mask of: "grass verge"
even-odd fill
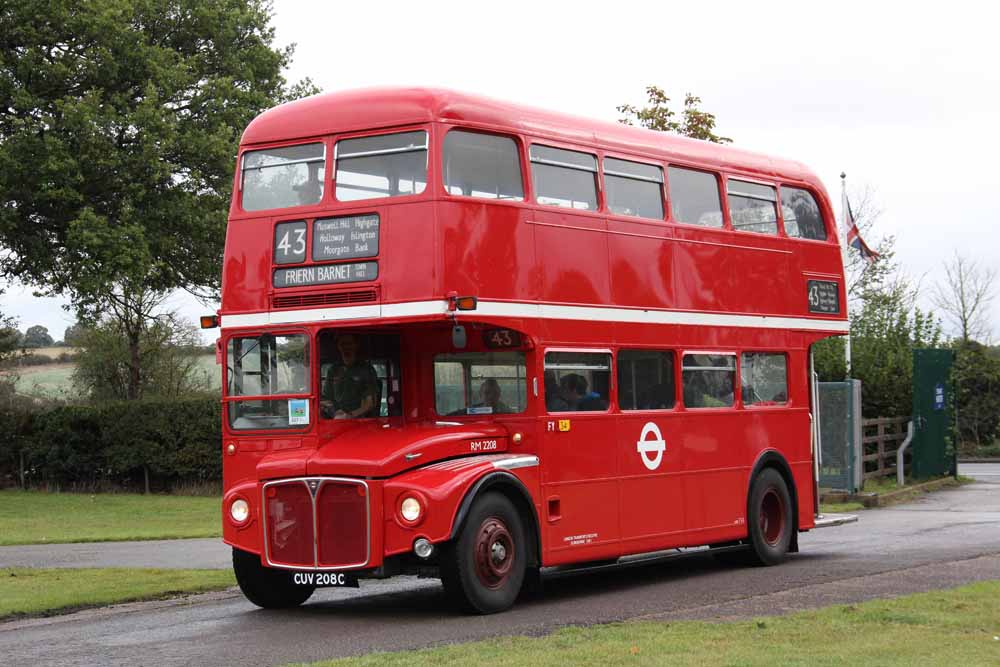
[[[82,494],[0,490],[0,545],[214,537],[221,534],[220,498],[126,494]]]
[[[855,502],[848,502],[844,503],[824,503],[820,505],[820,514],[839,513],[850,513],[865,509],[863,504]]]
[[[439,667],[470,664],[551,666],[562,665],[739,665],[743,666],[875,664],[908,666],[916,664],[984,665],[1000,663],[1000,582],[987,582],[950,590],[824,609],[785,616],[726,623],[690,622],[631,622],[597,626],[566,628],[540,638],[511,637],[416,651],[370,654],[365,656],[317,663],[313,666],[348,667],[410,665]]]
[[[0,573],[0,619],[7,620],[16,617],[70,612],[78,609],[140,600],[163,599],[186,594],[225,589],[236,584],[233,573],[228,570],[131,569],[125,568],[90,569],[57,569],[1,568]]]

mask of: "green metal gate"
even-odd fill
[[[914,349],[913,354],[913,419],[914,425],[912,477],[918,479],[947,474],[956,474],[956,449],[953,444],[953,419],[954,401],[950,373],[955,354],[951,350],[939,349]]]

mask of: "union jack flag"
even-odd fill
[[[845,190],[843,197],[843,224],[845,232],[847,246],[857,249],[863,259],[870,265],[879,259],[880,255],[874,251],[870,249],[862,238],[859,231]]]

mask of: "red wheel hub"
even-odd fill
[[[783,533],[786,519],[785,505],[781,497],[774,488],[770,488],[763,494],[759,515],[759,522],[761,533],[766,543],[770,546],[776,546],[780,540]]]
[[[495,517],[490,517],[483,521],[477,533],[474,545],[474,553],[476,573],[483,585],[491,589],[500,588],[508,579],[512,570],[515,556],[513,538],[503,521]]]

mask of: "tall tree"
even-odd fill
[[[26,348],[38,348],[51,346],[54,341],[47,328],[41,325],[35,325],[27,329],[22,340],[22,345]]]
[[[989,344],[993,331],[990,308],[995,297],[995,284],[998,270],[994,267],[982,266],[977,262],[962,256],[956,252],[952,260],[944,264],[945,272],[945,281],[936,285],[931,294],[932,301],[954,327],[962,344],[974,340]]]
[[[701,98],[688,93],[685,94],[684,105],[679,117],[671,107],[671,100],[662,89],[655,86],[646,86],[648,107],[638,108],[630,104],[623,104],[616,108],[623,116],[619,122],[628,125],[638,124],[648,129],[675,133],[694,138],[719,143],[731,143],[732,139],[715,133],[716,120],[715,115],[700,109]]]
[[[282,100],[316,91],[308,81],[290,87],[281,73],[291,59],[293,47],[276,48],[270,20],[271,3],[264,0],[9,0],[0,7],[0,242],[0,273],[38,286],[44,293],[69,295],[84,321],[94,321],[117,304],[121,312],[142,313],[150,296],[180,288],[207,298],[217,292],[236,149],[241,131],[256,114]],[[145,322],[128,332],[135,358]]]

